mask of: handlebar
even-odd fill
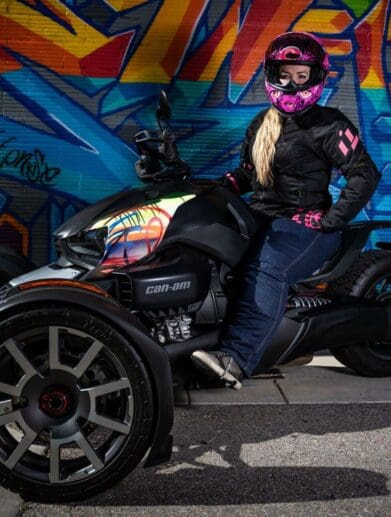
[[[134,141],[140,158],[135,165],[136,173],[140,179],[148,181],[166,181],[173,178],[180,178],[185,179],[191,175],[191,168],[186,162],[180,159],[177,147],[175,142],[176,136],[168,121],[171,112],[168,103],[167,97],[163,91],[160,96],[159,107],[156,113],[159,130],[144,130],[139,132],[134,135]]]
[[[169,162],[179,159],[177,147],[175,142],[176,138],[174,132],[169,128],[165,128],[162,133],[162,138],[163,142],[162,149],[162,154],[166,157]]]
[[[149,162],[142,158],[135,163],[135,167],[138,177],[144,181],[161,182],[168,181],[174,179],[185,179],[191,176],[191,170],[187,164],[187,163],[179,159],[174,162],[172,166],[155,168],[153,163]]]

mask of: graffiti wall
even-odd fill
[[[158,92],[165,88],[170,99],[181,156],[189,162],[197,176],[215,177],[236,166],[241,141],[247,124],[257,111],[267,106],[263,88],[262,59],[267,43],[279,33],[289,30],[311,31],[321,38],[331,57],[331,72],[320,103],[341,108],[359,128],[362,138],[384,176],[373,201],[359,217],[383,219],[390,217],[391,167],[391,55],[390,0],[314,0],[10,0],[0,0],[0,244],[12,245],[36,264],[42,264],[53,258],[52,231],[81,207],[122,189],[139,184],[133,168],[137,158],[131,136],[138,130],[152,127]],[[337,176],[332,188],[337,196],[343,181]]]

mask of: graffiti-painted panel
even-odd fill
[[[236,166],[241,141],[248,123],[267,103],[263,88],[262,61],[267,43],[279,33],[289,30],[310,30],[321,38],[331,56],[331,72],[320,103],[341,108],[359,129],[362,138],[383,176],[380,186],[361,218],[390,218],[391,124],[390,0],[333,0],[277,0],[270,2],[257,0],[3,0],[0,6],[0,244],[12,245],[36,264],[42,264],[54,257],[51,236],[54,228],[84,206],[112,193],[140,183],[133,169],[137,156],[131,136],[137,131],[155,126],[154,113],[160,88],[166,89],[172,105],[174,125],[182,158],[188,161],[197,176],[215,177]],[[338,195],[344,182],[337,176],[331,190],[334,196]]]
[[[96,272],[103,275],[111,273],[112,271],[133,263],[152,253],[162,240],[169,224],[179,206],[195,197],[195,195],[178,195],[173,197],[164,197],[160,201],[135,207],[130,210],[121,211],[106,218],[96,221],[88,230],[92,231],[106,229],[104,254],[100,264],[96,269]]]

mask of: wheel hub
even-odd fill
[[[90,406],[88,394],[81,393],[77,378],[71,374],[62,370],[53,370],[50,375],[46,376],[34,375],[25,385],[21,394],[29,403],[21,409],[23,417],[28,426],[37,432],[41,432],[42,428],[56,430],[56,434],[63,436],[67,436],[77,431],[77,419],[81,417],[86,418],[89,412]]]
[[[64,416],[69,413],[72,409],[73,405],[72,396],[70,392],[65,388],[61,387],[52,387],[47,390],[41,395],[39,403],[40,407],[44,413],[51,417],[55,417]]]

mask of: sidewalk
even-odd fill
[[[391,403],[391,383],[389,378],[373,378],[361,377],[345,367],[330,355],[317,355],[309,365],[295,367],[288,367],[273,376],[266,376],[262,378],[245,380],[242,389],[238,391],[227,389],[205,389],[185,391],[175,391],[176,405],[226,405],[305,404],[318,404],[327,403],[340,404],[363,403]]]

